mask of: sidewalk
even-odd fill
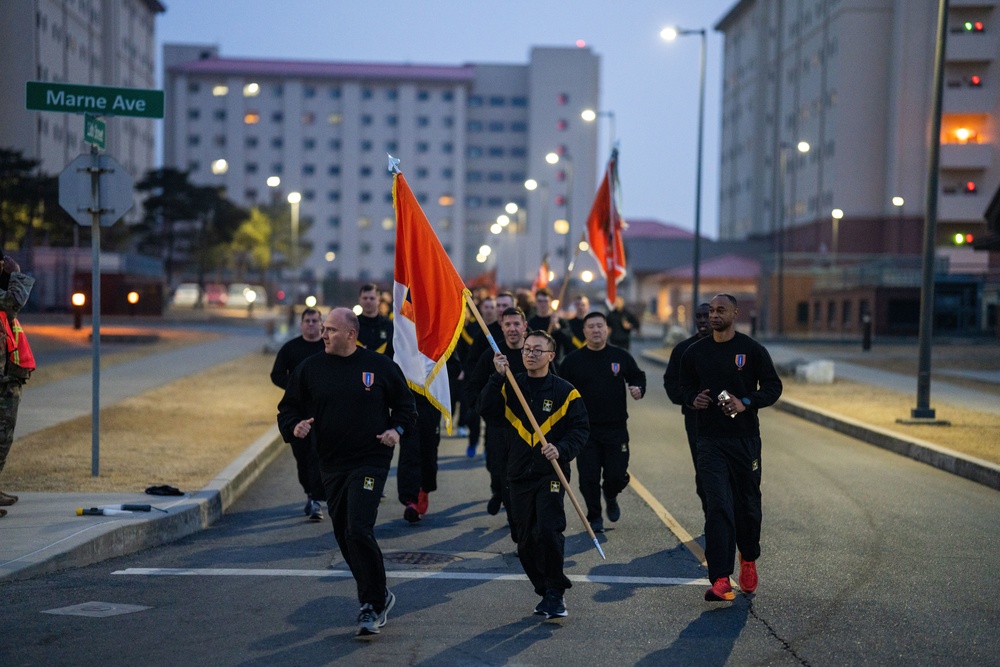
[[[211,525],[281,450],[283,444],[274,426],[202,490],[177,497],[152,496],[144,494],[18,493],[20,500],[0,522],[0,579],[25,578],[70,567],[77,567],[178,539]],[[106,408],[135,395],[262,348],[268,340],[258,331],[230,331],[222,338],[153,355],[101,370],[101,408]],[[89,372],[25,391],[18,415],[17,436],[23,436],[90,413],[92,377]],[[75,509],[119,504],[150,504],[169,512],[136,513],[128,516],[78,517],[73,514]]]

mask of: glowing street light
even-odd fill
[[[271,176],[266,179],[266,183],[268,187],[274,188],[279,186],[281,182],[280,176]]]
[[[532,191],[536,190],[540,184],[534,179],[528,179],[524,182],[524,186],[527,190]]]
[[[505,205],[505,210],[507,214],[512,215],[516,214],[519,209],[518,205],[514,202],[510,202]]]

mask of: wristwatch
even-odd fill
[[[404,428],[398,425],[393,428],[398,432],[398,433],[401,438],[404,434]]]
[[[741,401],[745,406],[750,407],[751,403],[751,402],[750,398],[746,397],[742,397]]]

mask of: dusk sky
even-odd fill
[[[168,10],[157,19],[157,42],[217,44],[223,57],[238,57],[456,65],[466,63],[526,64],[532,46],[571,46],[581,39],[601,58],[601,110],[614,111],[620,150],[620,175],[623,192],[623,213],[626,219],[656,219],[693,230],[697,144],[699,52],[700,39],[696,34],[665,43],[658,34],[666,25],[709,30],[702,209],[702,234],[717,237],[722,37],[711,29],[737,0],[625,0],[615,3],[604,0],[419,0],[372,3],[338,0],[162,0]],[[607,160],[609,122],[600,117],[600,162]]]

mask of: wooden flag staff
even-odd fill
[[[556,310],[550,319],[548,327],[548,333],[552,333],[553,327],[558,315],[557,314],[559,309],[563,309],[563,300],[565,296],[570,277],[574,268],[577,259],[580,253],[580,246],[582,242],[586,241],[586,230],[581,234],[581,238],[567,266],[566,272],[562,281],[557,301],[558,305]]]
[[[556,460],[550,460],[557,475],[586,530],[602,558],[606,560],[606,556],[577,499],[564,474]],[[548,443],[538,424],[508,365],[506,369],[506,378],[511,385],[521,405],[542,445],[546,447]],[[487,338],[494,353],[499,353],[499,349],[470,294],[466,294],[466,300],[476,319]]]

